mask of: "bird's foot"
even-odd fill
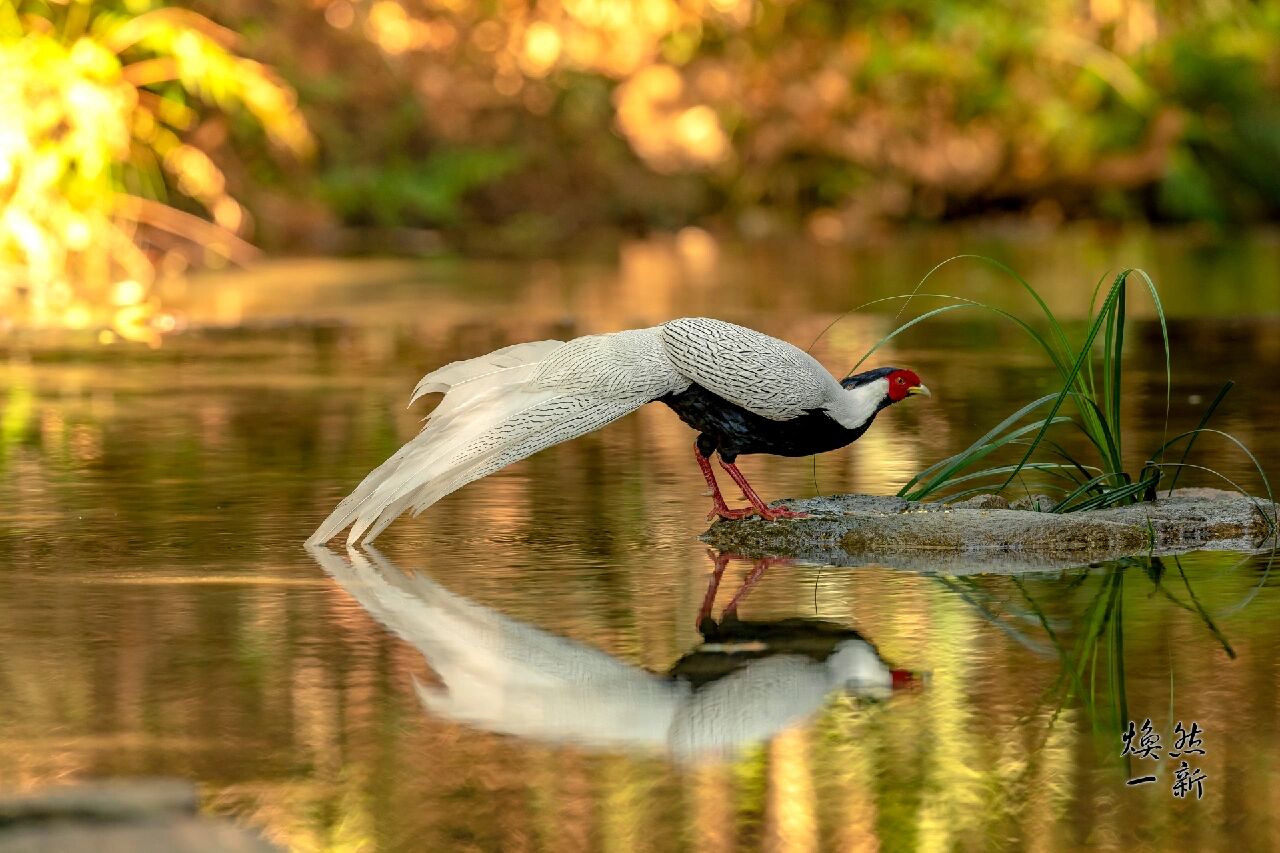
[[[773,507],[767,506],[758,509],[759,514],[765,520],[771,521],[782,519],[805,518],[809,517],[809,513],[798,511],[794,511],[783,505]]]
[[[717,503],[707,514],[707,520],[723,519],[726,520],[739,520],[749,517],[758,511],[753,507],[747,507],[739,509],[733,509],[722,503]]]
[[[790,510],[784,506],[771,507],[766,505],[744,507],[737,510],[724,505],[716,505],[706,514],[709,521],[717,518],[728,520],[739,520],[758,515],[762,520],[773,521],[782,519],[805,518],[811,517],[808,513]]]

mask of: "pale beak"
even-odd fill
[[[931,393],[927,386],[922,384],[908,388],[907,393],[908,396],[931,396]]]

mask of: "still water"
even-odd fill
[[[200,782],[207,811],[231,816],[296,850],[553,850],[1280,849],[1280,592],[1265,556],[1209,552],[1032,574],[953,577],[876,567],[838,569],[712,556],[697,540],[709,502],[691,455],[692,433],[657,405],[462,489],[419,518],[397,521],[370,552],[305,551],[301,541],[361,476],[412,435],[424,411],[403,404],[427,369],[514,342],[648,325],[674,316],[711,313],[806,345],[848,307],[910,289],[935,261],[969,249],[999,256],[1045,290],[1054,308],[1079,319],[1098,276],[1125,264],[1150,268],[1166,299],[1175,359],[1170,428],[1189,428],[1226,378],[1239,382],[1217,421],[1280,471],[1276,370],[1280,367],[1280,242],[1273,236],[1219,243],[1183,234],[933,235],[847,253],[794,247],[732,248],[692,232],[574,261],[276,262],[256,271],[199,278],[169,297],[187,325],[156,350],[8,340],[0,372],[0,787],[26,789],[81,778],[179,774]],[[919,468],[964,446],[1026,400],[1052,389],[1052,376],[1017,331],[985,315],[953,316],[918,327],[872,360],[917,369],[936,396],[891,409],[851,448],[810,461],[747,457],[743,466],[766,498],[848,490],[892,493]],[[1151,309],[1135,296],[1125,417],[1130,453],[1138,463],[1164,432],[1163,362]],[[840,321],[813,350],[839,372],[893,326],[896,302]],[[1029,312],[1028,301],[987,267],[947,267],[935,287]],[[1206,439],[1198,461],[1257,489],[1248,460]],[[1120,756],[1129,719],[1160,737],[1159,759]],[[1204,750],[1173,758],[1179,722]],[[1173,796],[1181,759],[1202,785]]]

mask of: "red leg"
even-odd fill
[[[701,630],[704,621],[709,619],[723,574],[729,562],[729,556],[708,550],[708,554],[714,562],[714,569],[700,609],[698,614],[696,627]]]
[[[707,516],[708,520],[718,517],[728,520],[736,520],[749,516],[755,512],[755,508],[732,509],[728,507],[720,491],[708,458],[703,455],[695,442],[695,456],[710,490],[710,494],[713,499],[713,507]]]
[[[756,512],[766,520],[772,520],[788,518],[800,518],[807,517],[807,513],[792,511],[784,507],[771,508],[766,505],[746,479],[742,472],[732,463],[727,463],[721,460],[721,465],[734,481],[742,490],[744,497],[749,501]]]
[[[753,562],[753,568],[744,580],[742,585],[722,611],[721,618],[735,613],[738,606],[758,583],[772,562],[767,559],[758,559]]]
[[[721,618],[736,613],[736,609],[759,582],[769,568],[776,565],[793,565],[796,561],[790,558],[774,557],[762,557],[753,560],[753,567],[744,580],[742,585],[722,611]]]

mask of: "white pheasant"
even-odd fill
[[[734,324],[706,318],[681,318],[650,328],[587,336],[568,341],[539,341],[511,346],[478,358],[452,363],[425,376],[416,386],[410,403],[433,391],[446,394],[420,433],[370,474],[334,510],[308,540],[308,545],[326,542],[349,526],[348,543],[371,542],[396,518],[409,509],[416,514],[462,486],[553,445],[598,429],[649,402],[662,401],[699,432],[694,453],[714,499],[711,516],[733,519],[756,513],[769,520],[795,514],[763,503],[735,464],[736,456],[755,452],[800,457],[843,447],[862,435],[880,410],[911,395],[930,393],[913,371],[885,367],[837,380],[809,354],[786,342]],[[718,452],[722,467],[741,488],[751,508],[729,509],[719,489],[708,459]]]
[[[887,667],[872,645],[849,629],[809,620],[785,620],[781,623],[737,623],[730,636],[717,637],[680,659],[666,676],[624,663],[587,645],[542,631],[450,592],[422,574],[406,575],[370,546],[363,552],[350,549],[346,559],[321,546],[310,550],[321,566],[385,627],[419,649],[440,683],[413,682],[420,701],[432,715],[485,730],[544,742],[668,753],[679,759],[733,754],[740,746],[765,740],[814,714],[834,690],[872,698],[886,698],[897,688],[918,684],[914,675]]]

